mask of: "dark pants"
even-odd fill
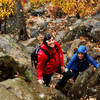
[[[43,74],[44,85],[45,83],[47,87],[48,86],[51,80],[51,78],[53,74],[54,73],[50,74],[47,74],[49,75]],[[59,68],[57,72],[56,70],[57,73],[62,74],[61,72],[61,68]]]
[[[62,73],[61,74],[61,69],[60,69],[56,72],[63,75],[62,79],[57,83],[60,87],[64,87],[67,82],[67,80],[68,80],[73,77],[74,82],[79,74],[79,71],[71,71],[73,72],[70,71]],[[48,75],[44,74],[43,75],[44,85],[45,83],[47,87],[48,86],[51,80],[51,78],[53,74],[53,73]]]
[[[73,72],[73,77],[74,83],[79,74],[79,71],[74,71],[73,69],[72,74]]]
[[[48,86],[51,80],[51,78],[53,74],[47,74],[49,75],[43,74],[43,77],[44,83],[47,87]]]
[[[73,72],[69,71],[65,73],[64,71],[62,79],[58,82],[58,84],[60,87],[64,87],[66,85],[67,81],[68,80],[73,77],[74,82],[79,74],[79,71],[71,71]]]

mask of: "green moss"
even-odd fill
[[[28,68],[25,72],[25,80],[28,81],[32,81],[32,74],[30,70]]]
[[[24,49],[23,51],[26,55],[28,53],[27,49]]]
[[[12,47],[17,48],[19,46],[15,43],[13,42],[11,43]]]
[[[2,72],[0,69],[0,74],[1,76]]]

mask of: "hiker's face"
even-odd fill
[[[48,46],[50,46],[52,48],[55,46],[54,41],[55,41],[53,37],[51,39],[46,41]]]
[[[80,52],[78,54],[79,59],[82,60],[84,58],[84,54]]]

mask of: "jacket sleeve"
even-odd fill
[[[66,68],[68,68],[70,70],[74,61],[75,61],[77,54],[74,54],[74,55],[70,60],[66,66]]]
[[[42,79],[43,78],[42,74],[43,76],[43,69],[45,66],[44,67],[45,63],[45,62],[47,58],[44,52],[40,50],[38,53],[38,57],[37,70],[37,80]]]
[[[64,61],[62,49],[59,43],[56,41],[55,44],[57,45],[58,49],[59,56],[60,58],[60,62],[61,66],[64,66]]]
[[[99,64],[91,57],[87,54],[87,58],[89,62],[95,66],[97,69],[99,66]]]

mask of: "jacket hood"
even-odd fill
[[[86,54],[87,53],[86,46],[82,45],[80,46],[79,47],[77,51],[77,53],[82,52],[80,53]]]

